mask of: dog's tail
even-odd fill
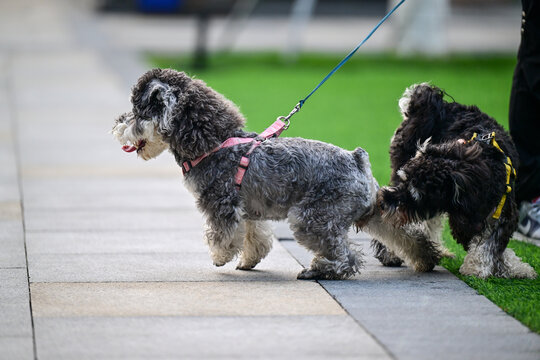
[[[416,130],[426,135],[417,134],[419,139],[424,139],[428,137],[433,133],[433,129],[436,128],[439,123],[444,120],[446,116],[445,109],[444,91],[439,88],[428,83],[423,83],[419,84],[415,84],[407,88],[399,102],[400,111],[404,120],[408,120],[414,124]]]
[[[352,153],[354,159],[357,165],[357,167],[367,178],[371,180],[371,186],[370,190],[372,195],[373,193],[372,203],[374,203],[376,198],[376,194],[379,187],[378,183],[372,174],[371,165],[369,159],[369,154],[365,150],[358,146]]]
[[[363,149],[361,147],[357,147],[352,153],[354,159],[357,164],[358,169],[363,170],[367,170],[371,175],[371,168],[369,160],[369,156],[367,152]]]

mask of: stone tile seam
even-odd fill
[[[33,313],[30,280],[29,264],[28,259],[28,253],[26,241],[26,228],[24,206],[24,199],[21,156],[20,152],[19,131],[15,109],[16,108],[15,91],[8,91],[15,88],[12,77],[12,64],[15,51],[6,58],[6,77],[3,85],[6,89],[7,98],[6,105],[8,116],[11,121],[11,131],[13,138],[13,154],[15,159],[15,163],[17,178],[17,184],[19,195],[19,199],[21,214],[21,218],[23,233],[23,237],[26,272],[27,287],[29,307],[31,327],[32,331],[32,348],[34,360],[37,360],[37,350],[35,325]]]
[[[342,305],[340,301],[322,284],[318,281],[317,281],[323,289],[343,310],[346,314],[348,316],[370,337],[372,338],[374,342],[378,344],[388,355],[392,359],[396,360],[398,359],[396,355],[370,331],[357,319],[348,311],[346,307]]]
[[[85,233],[107,233],[116,232],[121,233],[132,232],[134,228],[122,228],[117,227],[113,228],[105,228],[101,229],[89,228],[63,229],[31,229],[27,230],[25,227],[25,233],[78,233],[76,232]],[[147,231],[149,232],[160,231],[164,232],[169,231],[176,231],[180,232],[191,231],[196,231],[200,229],[200,227],[181,228],[182,227],[172,227],[170,228],[161,228],[157,229],[149,228],[142,229],[139,231]]]
[[[60,233],[64,234],[69,233],[76,234],[80,233],[85,234],[92,233],[99,234],[130,233],[130,232],[139,234],[142,233],[173,233],[184,234],[191,231],[194,232],[190,234],[197,232],[202,232],[201,227],[195,227],[187,229],[173,228],[158,228],[154,229],[150,228],[142,229],[138,229],[134,232],[133,229],[126,230],[118,227],[113,229],[94,229],[90,230],[81,228],[73,229],[25,229],[25,233],[30,234],[43,234]]]
[[[356,323],[368,336],[372,338],[375,343],[379,345],[384,352],[393,360],[397,360],[397,357],[392,353],[388,347],[384,345],[381,341],[353,316],[350,313],[327,289],[325,286],[318,281],[314,281],[334,300],[350,319]],[[286,251],[290,254],[292,258],[294,258],[301,267],[304,268],[303,264],[301,263],[287,247],[284,247]],[[278,238],[278,241],[290,241],[290,238]]]
[[[51,256],[62,255],[71,256],[75,255],[82,256],[93,256],[102,255],[113,256],[136,255],[144,255],[165,254],[176,255],[180,257],[178,258],[184,257],[187,255],[194,255],[209,254],[209,252],[201,250],[202,251],[188,251],[184,252],[174,251],[173,252],[169,251],[132,251],[110,252],[38,252],[40,251],[31,252],[31,256]],[[209,255],[209,263],[211,263],[211,259]]]
[[[206,318],[210,319],[217,318],[225,319],[230,318],[230,319],[239,318],[247,319],[251,318],[255,319],[266,318],[275,318],[282,319],[303,317],[304,318],[319,318],[323,317],[344,318],[349,317],[349,315],[345,313],[343,314],[304,314],[296,315],[292,314],[282,315],[236,315],[161,315],[143,315],[139,316],[129,315],[124,316],[120,315],[113,316],[109,315],[97,316],[99,315],[77,316],[37,316],[36,318],[40,320],[52,320],[75,319],[102,319],[106,318],[111,319],[151,319],[155,318],[186,319],[195,319]],[[29,336],[19,335],[21,336],[0,336],[0,338],[12,337],[20,338],[24,338]]]
[[[61,206],[52,207],[42,206],[27,206],[26,211],[33,213],[38,212],[51,213],[76,212],[81,213],[109,211],[120,212],[128,212],[126,213],[142,210],[148,212],[169,213],[182,212],[186,212],[199,214],[196,208],[176,206],[163,206],[159,207],[153,206],[133,206],[125,207],[103,206]],[[89,194],[87,195],[95,196],[95,194]]]
[[[25,208],[28,214],[37,215],[45,214],[51,216],[77,215],[98,214],[128,214],[136,212],[137,213],[148,213],[162,215],[183,215],[188,214],[199,219],[203,219],[202,216],[197,216],[200,214],[197,209],[192,208],[168,207],[159,208],[150,206],[142,207],[133,206],[126,207],[88,206],[84,205],[78,206],[54,207],[35,207],[31,205],[27,205]],[[98,197],[102,195],[94,195]]]
[[[100,284],[141,284],[164,283],[236,283],[254,283],[258,282],[271,283],[294,283],[299,280],[293,279],[287,280],[273,279],[259,278],[257,279],[247,279],[243,280],[237,279],[232,279],[196,280],[153,280],[143,281],[139,280],[135,281],[127,280],[120,280],[112,281],[114,280],[100,281],[30,281],[30,284]],[[302,280],[304,282],[312,282],[321,284],[315,281]]]

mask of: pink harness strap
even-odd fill
[[[250,162],[249,156],[254,150],[257,147],[264,141],[270,138],[279,136],[285,128],[286,124],[280,120],[276,120],[272,125],[255,138],[230,138],[226,140],[220,145],[209,153],[207,153],[192,161],[187,161],[182,164],[182,170],[184,175],[208,156],[221,149],[238,145],[240,144],[253,143],[253,144],[246,154],[246,155],[241,158],[234,180],[236,189],[240,189],[242,181]]]

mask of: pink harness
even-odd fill
[[[249,156],[253,151],[257,147],[264,141],[270,138],[278,137],[286,127],[287,124],[278,119],[268,128],[256,137],[254,138],[230,138],[226,140],[220,145],[209,153],[207,153],[192,161],[187,161],[182,164],[182,170],[184,175],[208,156],[221,149],[234,146],[241,144],[252,143],[252,145],[244,157],[242,155],[234,180],[236,188],[240,189],[242,181],[250,161]]]

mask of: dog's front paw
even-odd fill
[[[241,262],[237,265],[236,269],[238,270],[242,270],[246,271],[251,270],[255,267],[255,264],[248,264]]]
[[[234,254],[229,252],[219,252],[213,251],[215,252],[211,252],[211,256],[213,263],[213,265],[217,267],[221,267],[228,263],[234,259]]]
[[[346,274],[339,275],[334,272],[325,272],[315,269],[309,268],[311,269],[304,269],[297,275],[297,279],[302,280],[341,280],[348,277]]]
[[[304,269],[297,275],[297,279],[300,280],[317,280],[321,279],[321,272],[316,270],[310,269]]]

